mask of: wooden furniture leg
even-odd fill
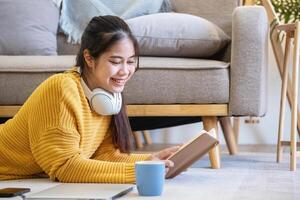
[[[220,145],[218,145],[212,149],[209,153],[210,160],[211,164],[211,167],[214,169],[219,169],[221,164],[220,161]],[[213,136],[217,138],[218,138],[217,123],[217,117],[212,116],[208,116],[206,117],[202,117],[204,128],[204,129],[208,131],[213,128],[215,128],[216,132],[216,136]]]
[[[284,69],[282,82],[281,93],[280,109],[279,118],[278,136],[277,147],[277,162],[279,162],[281,161],[283,148],[281,144],[283,131],[285,115],[286,96],[287,92],[288,71],[288,66],[287,64],[289,55],[291,39],[290,41],[290,34],[289,32],[286,36],[286,41],[284,57],[284,63],[283,65]]]
[[[149,131],[147,130],[146,130],[142,131],[142,132],[144,139],[146,145],[148,145],[152,144],[152,139]]]
[[[291,153],[290,168],[291,172],[296,170],[297,148],[297,140],[296,136],[297,130],[297,123],[298,93],[298,87],[299,67],[299,59],[300,53],[299,55],[300,43],[299,39],[300,37],[300,22],[295,23],[294,39],[294,43],[293,64],[293,70],[292,81],[293,89],[292,108],[291,129],[291,147],[290,149]]]
[[[235,136],[235,140],[238,148],[239,135],[240,123],[240,117],[233,117],[233,129]]]
[[[281,158],[282,152],[282,146],[290,145],[290,171],[296,171],[297,163],[297,156],[300,156],[300,151],[297,151],[297,145],[300,145],[300,142],[297,143],[297,135],[298,113],[298,94],[299,72],[300,40],[299,42],[300,36],[300,22],[297,22],[293,24],[288,24],[280,25],[275,28],[286,32],[286,48],[284,56],[284,73],[282,86],[281,101],[280,116],[278,137],[277,152],[277,161],[279,162]],[[292,79],[291,104],[291,126],[290,141],[282,141],[282,135],[284,123],[284,117],[285,107],[286,95],[288,95],[288,78],[289,80],[288,72],[288,68],[287,61],[289,57],[290,48],[291,44],[291,38],[294,38],[293,56]]]
[[[133,135],[136,147],[138,149],[143,147],[143,143],[141,137],[141,133],[140,135],[138,131],[133,131],[132,133]]]
[[[232,127],[230,117],[220,117],[219,119],[221,127],[222,127],[224,137],[226,141],[227,147],[230,155],[232,155],[237,154],[238,150],[237,151],[237,146],[234,131]]]

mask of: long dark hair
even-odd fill
[[[99,57],[113,45],[117,42],[124,38],[129,38],[133,43],[136,57],[138,61],[139,49],[137,41],[127,24],[120,18],[116,16],[108,16],[100,16],[92,18],[85,29],[83,34],[81,38],[81,44],[80,49],[77,55],[76,62],[76,66],[78,66],[83,70],[86,64],[83,54],[84,50],[87,49],[92,57],[96,59]],[[126,111],[126,105],[123,97],[123,101],[121,111],[117,114],[113,116],[111,126],[113,144],[123,153],[129,153],[131,146],[131,138],[132,132],[129,121]],[[138,69],[138,62],[137,66]]]

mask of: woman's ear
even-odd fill
[[[94,60],[92,56],[90,54],[88,50],[89,49],[85,49],[83,52],[83,56],[87,65],[87,67],[92,68],[93,68],[94,64]]]

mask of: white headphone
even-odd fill
[[[97,113],[101,115],[114,115],[119,113],[121,109],[122,105],[122,98],[121,93],[114,93],[112,94],[100,88],[95,88],[92,92],[86,84],[81,75],[81,70],[79,66],[77,71],[78,71],[81,77],[81,84],[86,97],[89,101],[89,103],[92,109]]]

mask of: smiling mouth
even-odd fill
[[[111,79],[115,84],[120,85],[124,85],[126,81],[126,79],[121,79],[111,78]]]

